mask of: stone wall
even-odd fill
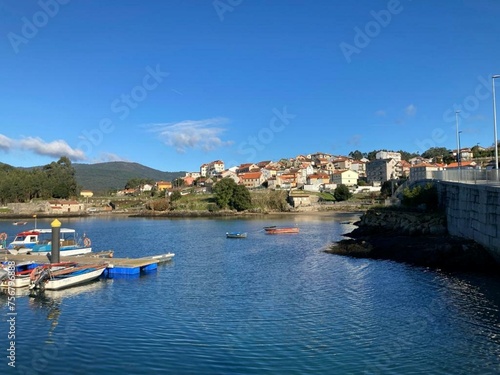
[[[498,262],[500,262],[500,245],[499,230],[498,226],[500,223],[499,217],[500,213],[500,188],[486,185],[462,184],[458,183],[441,181],[437,185],[439,196],[439,202],[445,208],[446,214],[448,232],[452,235],[470,239],[482,245],[488,249]]]

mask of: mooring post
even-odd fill
[[[60,236],[60,232],[61,222],[56,219],[51,222],[51,255],[50,262],[53,263],[59,263],[60,261],[60,241],[59,243]]]

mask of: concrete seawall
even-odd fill
[[[500,212],[500,188],[486,185],[463,184],[459,183],[441,181],[436,184],[438,191],[440,204],[445,207],[446,213],[448,231],[452,235],[470,239],[482,245],[487,248],[500,264],[500,240],[499,236]]]

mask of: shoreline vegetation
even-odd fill
[[[25,213],[0,213],[0,219],[31,219],[36,215],[37,218],[71,218],[101,216],[115,216],[119,215],[129,217],[203,217],[234,217],[280,215],[317,215],[315,216],[346,213],[360,215],[367,209],[356,205],[339,205],[334,207],[309,207],[305,209],[282,211],[275,210],[257,211],[250,211],[222,210],[215,211],[203,210],[191,210],[187,209],[177,210],[158,211],[146,210],[120,210],[93,212],[47,213],[41,212]]]
[[[358,258],[389,260],[446,271],[490,273],[500,271],[500,266],[488,250],[474,241],[449,235],[446,226],[446,218],[444,213],[436,212],[428,213],[397,209],[385,208],[383,209],[369,209],[361,217],[359,221],[354,223],[357,227],[351,232],[343,235],[345,238],[333,244],[324,251],[327,253]]]

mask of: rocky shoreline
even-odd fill
[[[377,210],[371,209],[361,216],[360,221],[356,222],[357,228],[343,236],[348,237],[334,244],[324,252],[359,258],[381,259],[397,261],[425,267],[450,271],[492,272],[500,269],[499,265],[488,251],[482,246],[473,241],[449,235],[446,228],[446,222],[444,214],[438,213],[427,213],[392,210]]]

